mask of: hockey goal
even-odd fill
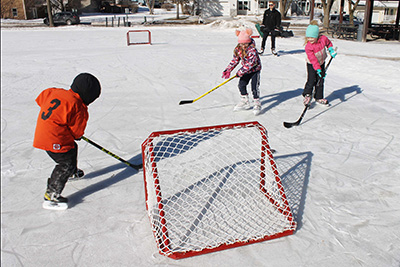
[[[268,142],[266,129],[257,122],[242,123],[177,130],[153,132],[142,144],[143,167],[145,188],[146,206],[152,228],[160,254],[176,259],[207,253],[281,237],[292,234],[296,227]]]
[[[132,45],[147,44],[151,44],[151,32],[148,30],[131,30],[127,32],[127,44],[128,46]]]

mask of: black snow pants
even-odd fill
[[[57,164],[53,170],[51,176],[48,180],[47,188],[50,192],[54,192],[60,195],[64,188],[66,183],[71,176],[77,171],[77,153],[78,147],[75,142],[75,147],[67,152],[63,153],[55,153],[50,151],[46,151],[47,153]]]
[[[324,98],[324,79],[319,77],[316,71],[310,63],[307,63],[307,81],[304,88],[303,95],[304,96],[308,94],[311,95],[313,91],[314,87],[315,88],[314,93],[314,98],[316,99],[320,99]],[[326,75],[325,74],[325,63],[321,64],[322,76]],[[321,78],[323,80],[321,81],[318,86],[318,82]]]

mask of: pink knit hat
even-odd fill
[[[238,36],[238,43],[251,43],[251,36],[253,32],[250,28],[246,28],[246,29],[241,31],[237,30],[236,31],[236,36]]]

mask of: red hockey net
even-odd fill
[[[142,143],[143,168],[144,174],[147,212],[151,222],[152,228],[160,253],[169,257],[177,259],[239,246],[276,238],[292,234],[296,227],[268,142],[266,129],[257,122],[243,123],[168,131],[154,132]]]
[[[127,44],[128,46],[132,45],[147,44],[151,44],[151,32],[148,30],[131,30],[127,32]]]

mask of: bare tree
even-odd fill
[[[197,15],[199,14],[195,14],[198,12],[199,0],[192,0],[191,3],[192,1],[190,13],[192,16]]]
[[[360,1],[361,0],[357,0],[356,2],[351,1],[353,0],[348,0],[348,4],[349,14],[350,25],[354,26],[354,13]]]
[[[179,5],[181,1],[179,0],[175,0],[176,6],[176,19],[179,19]]]
[[[177,9],[176,18],[177,19],[181,18],[179,16],[179,5],[181,6],[181,10],[183,14],[185,10],[184,7],[185,4],[189,4],[190,2],[190,0],[175,0],[173,1],[176,5],[176,11]],[[194,6],[194,3],[193,4]]]
[[[323,24],[324,28],[328,28],[329,27],[330,17],[330,12],[333,4],[335,0],[321,0],[322,5],[323,9],[324,16],[323,20]]]
[[[149,9],[149,13],[152,14],[154,14],[154,8],[155,0],[146,0],[146,4]]]
[[[280,3],[279,10],[281,14],[282,19],[286,19],[287,17],[287,13],[293,1],[291,0],[280,0]]]
[[[51,2],[50,0],[46,0],[47,5],[47,9],[48,17],[49,25],[50,27],[54,27],[53,17],[52,12],[52,7]]]

